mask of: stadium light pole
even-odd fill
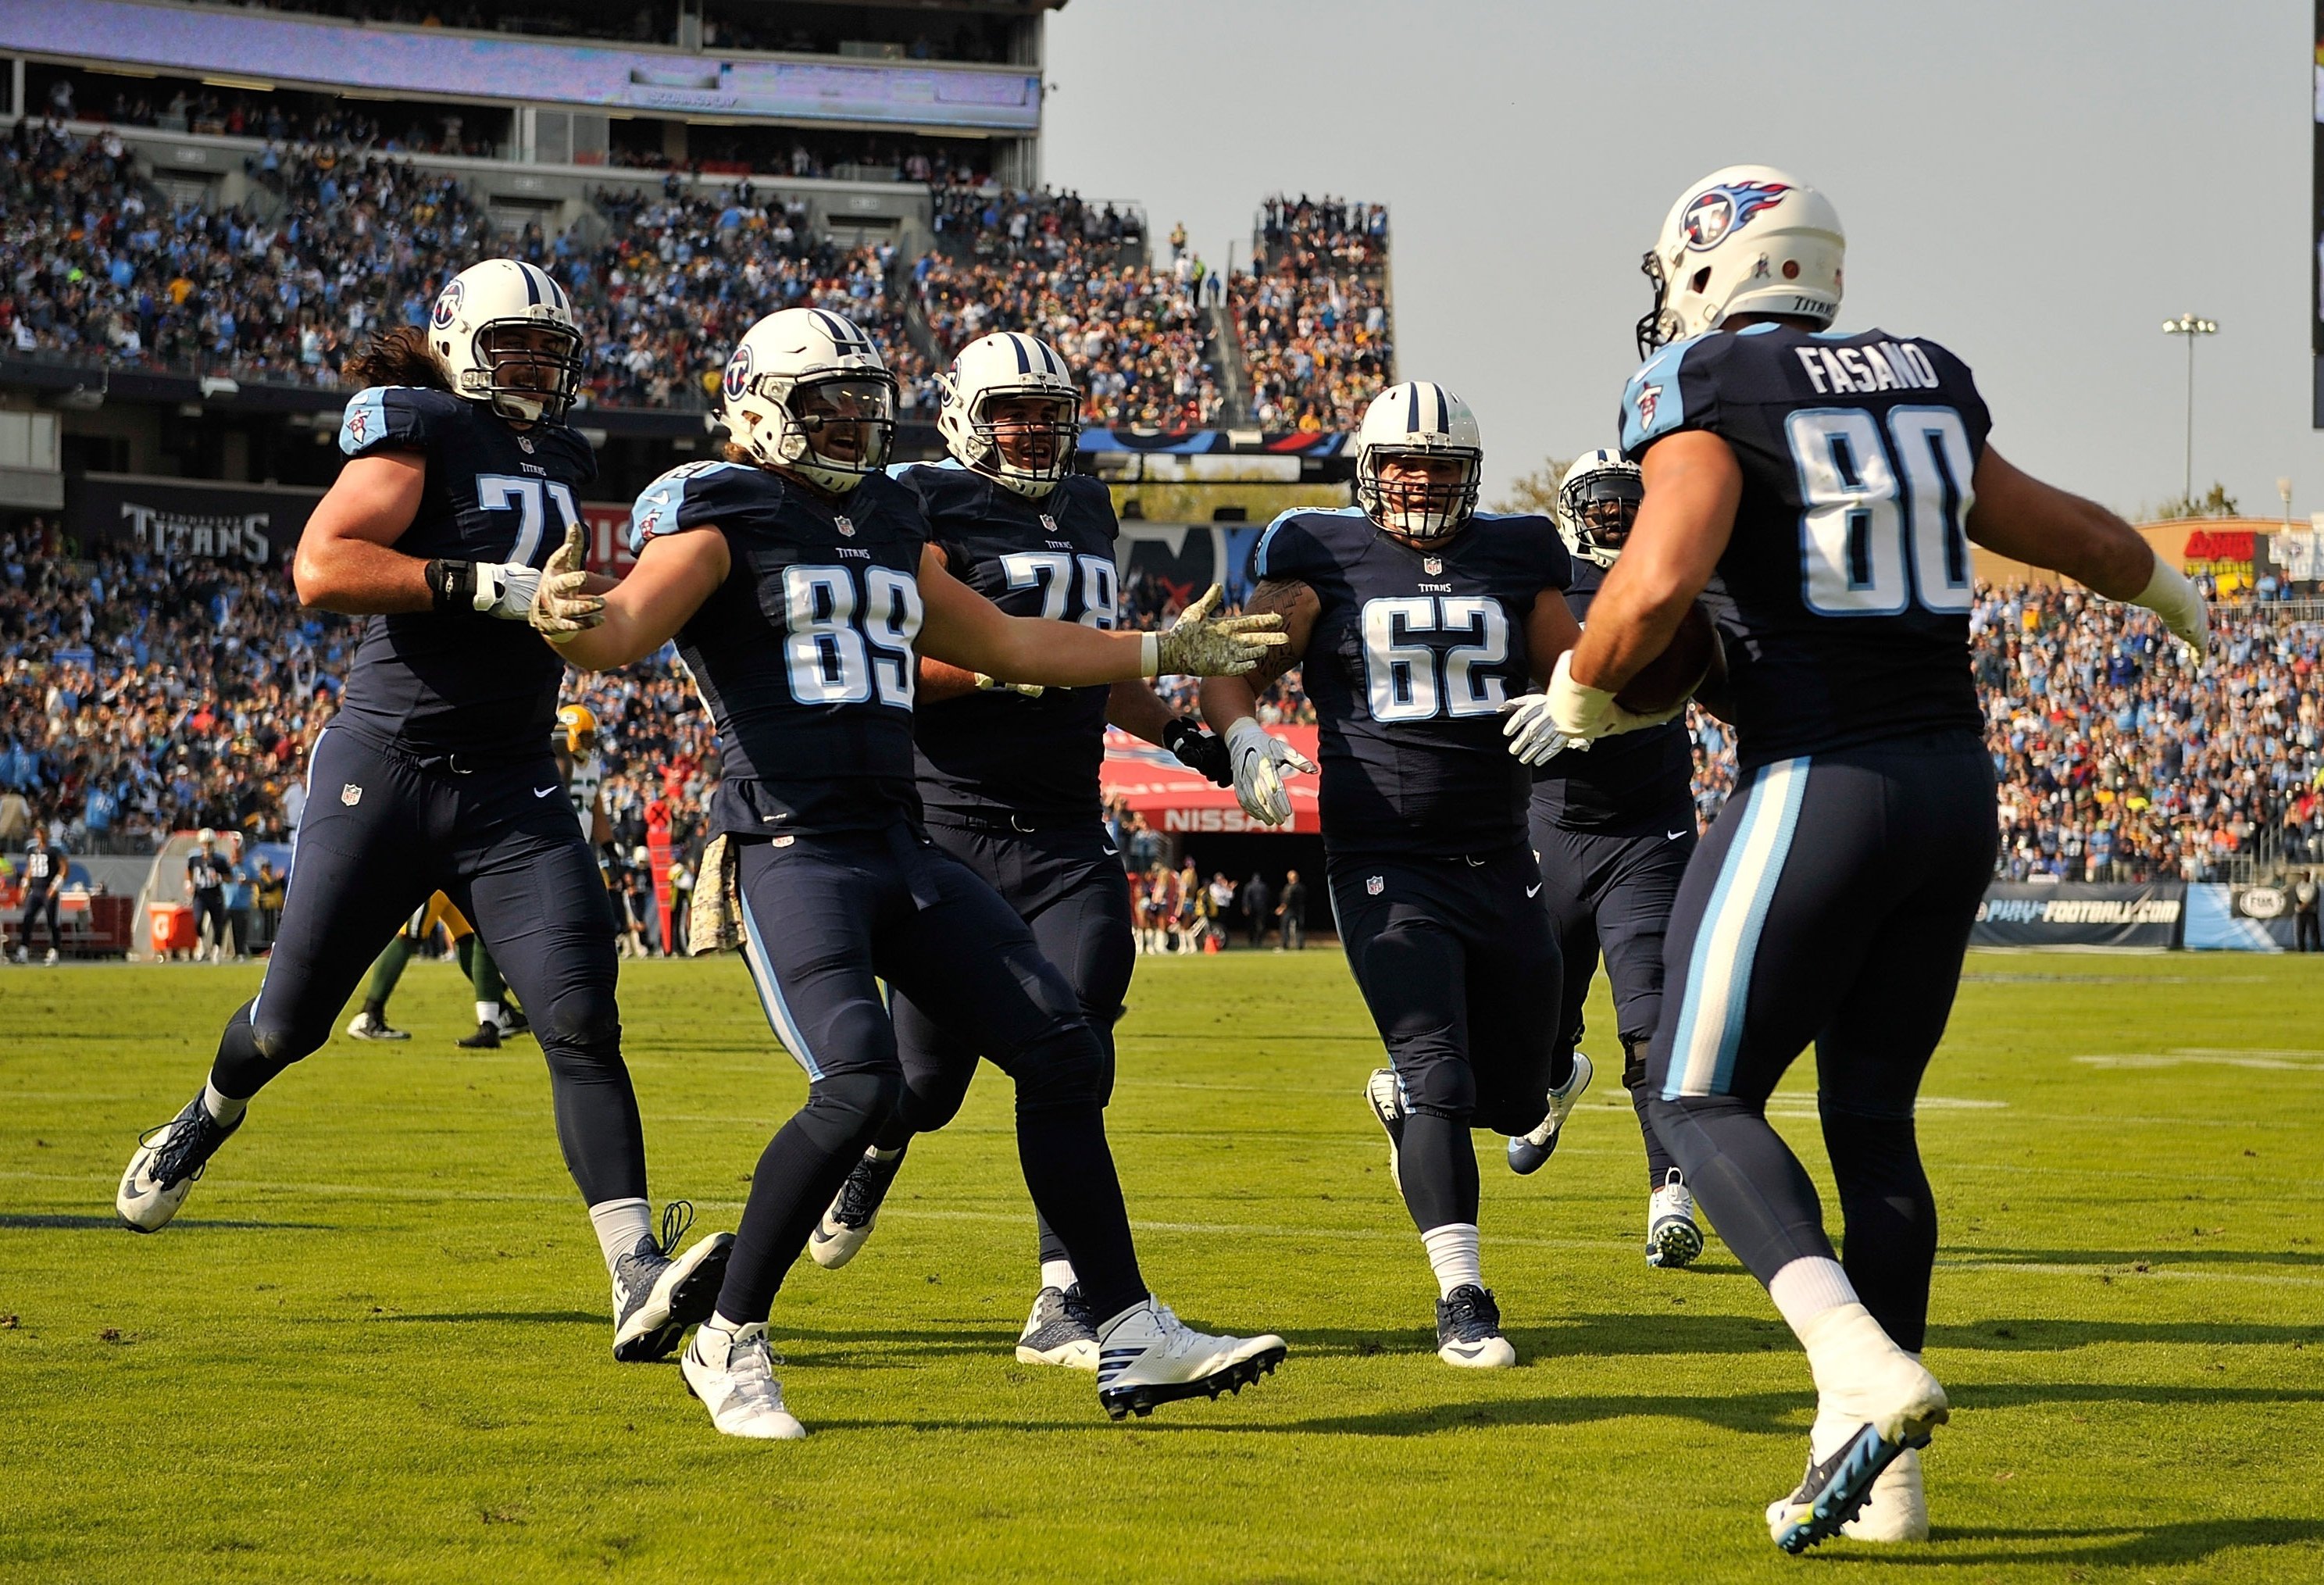
[[[2193,354],[2197,337],[2217,334],[2218,327],[2216,322],[2188,313],[2163,321],[2163,334],[2182,336],[2186,339],[2187,359],[2185,470],[2182,501],[2190,515],[2192,509],[2191,484],[2193,374]]]

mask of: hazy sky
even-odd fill
[[[2312,9],[2306,0],[2078,4],[2044,0],[1717,5],[1495,0],[1074,0],[1050,19],[1046,177],[1092,197],[1142,199],[1158,232],[1183,217],[1205,260],[1248,259],[1251,214],[1267,190],[1326,192],[1390,204],[1399,371],[1442,381],[1473,404],[1486,437],[1489,493],[1540,460],[1607,443],[1648,290],[1636,265],[1681,188],[1723,163],[1782,165],[1832,198],[1850,235],[1844,327],[1882,327],[1941,341],[1969,361],[1995,414],[1993,443],[2022,465],[2128,512],[2181,492],[2185,348],[2160,322],[2188,309],[2222,326],[2197,348],[2194,466],[2198,494],[2217,478],[2255,515],[2278,512],[2277,477],[2292,477],[2299,516],[2324,508],[2324,438],[2310,429]]]

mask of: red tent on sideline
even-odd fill
[[[1101,777],[1102,792],[1108,800],[1119,797],[1163,834],[1250,833],[1319,833],[1316,777],[1305,774],[1286,774],[1284,780],[1292,804],[1293,819],[1286,826],[1268,827],[1243,813],[1231,788],[1221,788],[1181,763],[1166,750],[1109,727]],[[1318,729],[1311,724],[1268,727],[1312,760],[1318,760]]]

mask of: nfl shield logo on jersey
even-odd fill
[[[1365,884],[1367,895],[1378,897],[1383,893],[1385,885],[1384,876],[1376,874],[1367,878]]]
[[[844,515],[835,517],[835,527],[841,535],[850,537],[854,536],[855,529],[851,518]]]
[[[1039,514],[1039,521],[1045,531],[1049,534],[1054,535],[1061,532],[1055,516],[1046,511]]]
[[[363,794],[363,788],[357,784],[344,784],[341,794],[341,800],[344,805],[350,806],[359,804]]]
[[[1442,558],[1434,555],[1424,558],[1424,569],[1425,574],[1431,577],[1441,576],[1443,568]]]

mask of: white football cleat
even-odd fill
[[[208,1112],[199,1093],[172,1120],[143,1133],[121,1179],[116,1196],[116,1211],[123,1222],[134,1230],[149,1233],[158,1230],[173,1218],[213,1154],[246,1118],[246,1112],[231,1125],[220,1125]]]
[[[1157,1405],[1197,1396],[1214,1399],[1222,1391],[1239,1394],[1241,1387],[1273,1371],[1287,1354],[1284,1340],[1271,1333],[1250,1339],[1199,1333],[1186,1327],[1167,1306],[1150,1299],[1117,1318],[1099,1333],[1099,1398],[1103,1408],[1117,1422],[1130,1414],[1146,1417]]]
[[[1945,1390],[1915,1358],[1892,1347],[1877,1363],[1868,1384],[1819,1396],[1819,1423],[1835,1419],[1855,1428],[1826,1458],[1811,1458],[1805,1475],[1792,1494],[1767,1506],[1766,1514],[1771,1537],[1784,1552],[1797,1554],[1838,1533],[1864,1508],[1879,1477],[1904,1453],[1928,1445],[1934,1427],[1950,1418]]]
[[[1865,1506],[1856,1518],[1842,1525],[1842,1534],[1851,1540],[1885,1544],[1922,1542],[1929,1539],[1930,1528],[1925,1490],[1919,1451],[1908,1447],[1877,1478]]]
[[[715,1429],[725,1434],[757,1440],[801,1440],[807,1434],[804,1427],[785,1407],[779,1381],[774,1376],[765,1322],[750,1323],[730,1332],[712,1322],[702,1324],[681,1359],[681,1374],[687,1392],[707,1406]]]
[[[1094,1372],[1099,1368],[1097,1335],[1079,1284],[1069,1288],[1044,1287],[1038,1296],[1016,1346],[1016,1358],[1022,1363],[1056,1366]]]
[[[1700,1256],[1705,1246],[1693,1197],[1683,1181],[1679,1168],[1674,1167],[1668,1170],[1665,1183],[1652,1193],[1649,1204],[1649,1226],[1646,1238],[1646,1260],[1649,1266],[1665,1268],[1684,1267]]]
[[[348,1037],[360,1040],[386,1042],[409,1040],[409,1032],[390,1027],[383,1017],[365,1009],[359,1011],[344,1030]]]
[[[1586,1055],[1576,1051],[1572,1056],[1572,1068],[1565,1085],[1547,1092],[1547,1111],[1541,1124],[1528,1134],[1510,1138],[1507,1147],[1508,1164],[1514,1174],[1529,1175],[1545,1164],[1556,1148],[1562,1126],[1593,1077],[1593,1065]]]
[[[1387,1134],[1389,1141],[1389,1166],[1392,1181],[1401,1194],[1399,1162],[1400,1136],[1405,1116],[1401,1087],[1392,1068],[1379,1068],[1371,1074],[1366,1085],[1366,1099]]]

